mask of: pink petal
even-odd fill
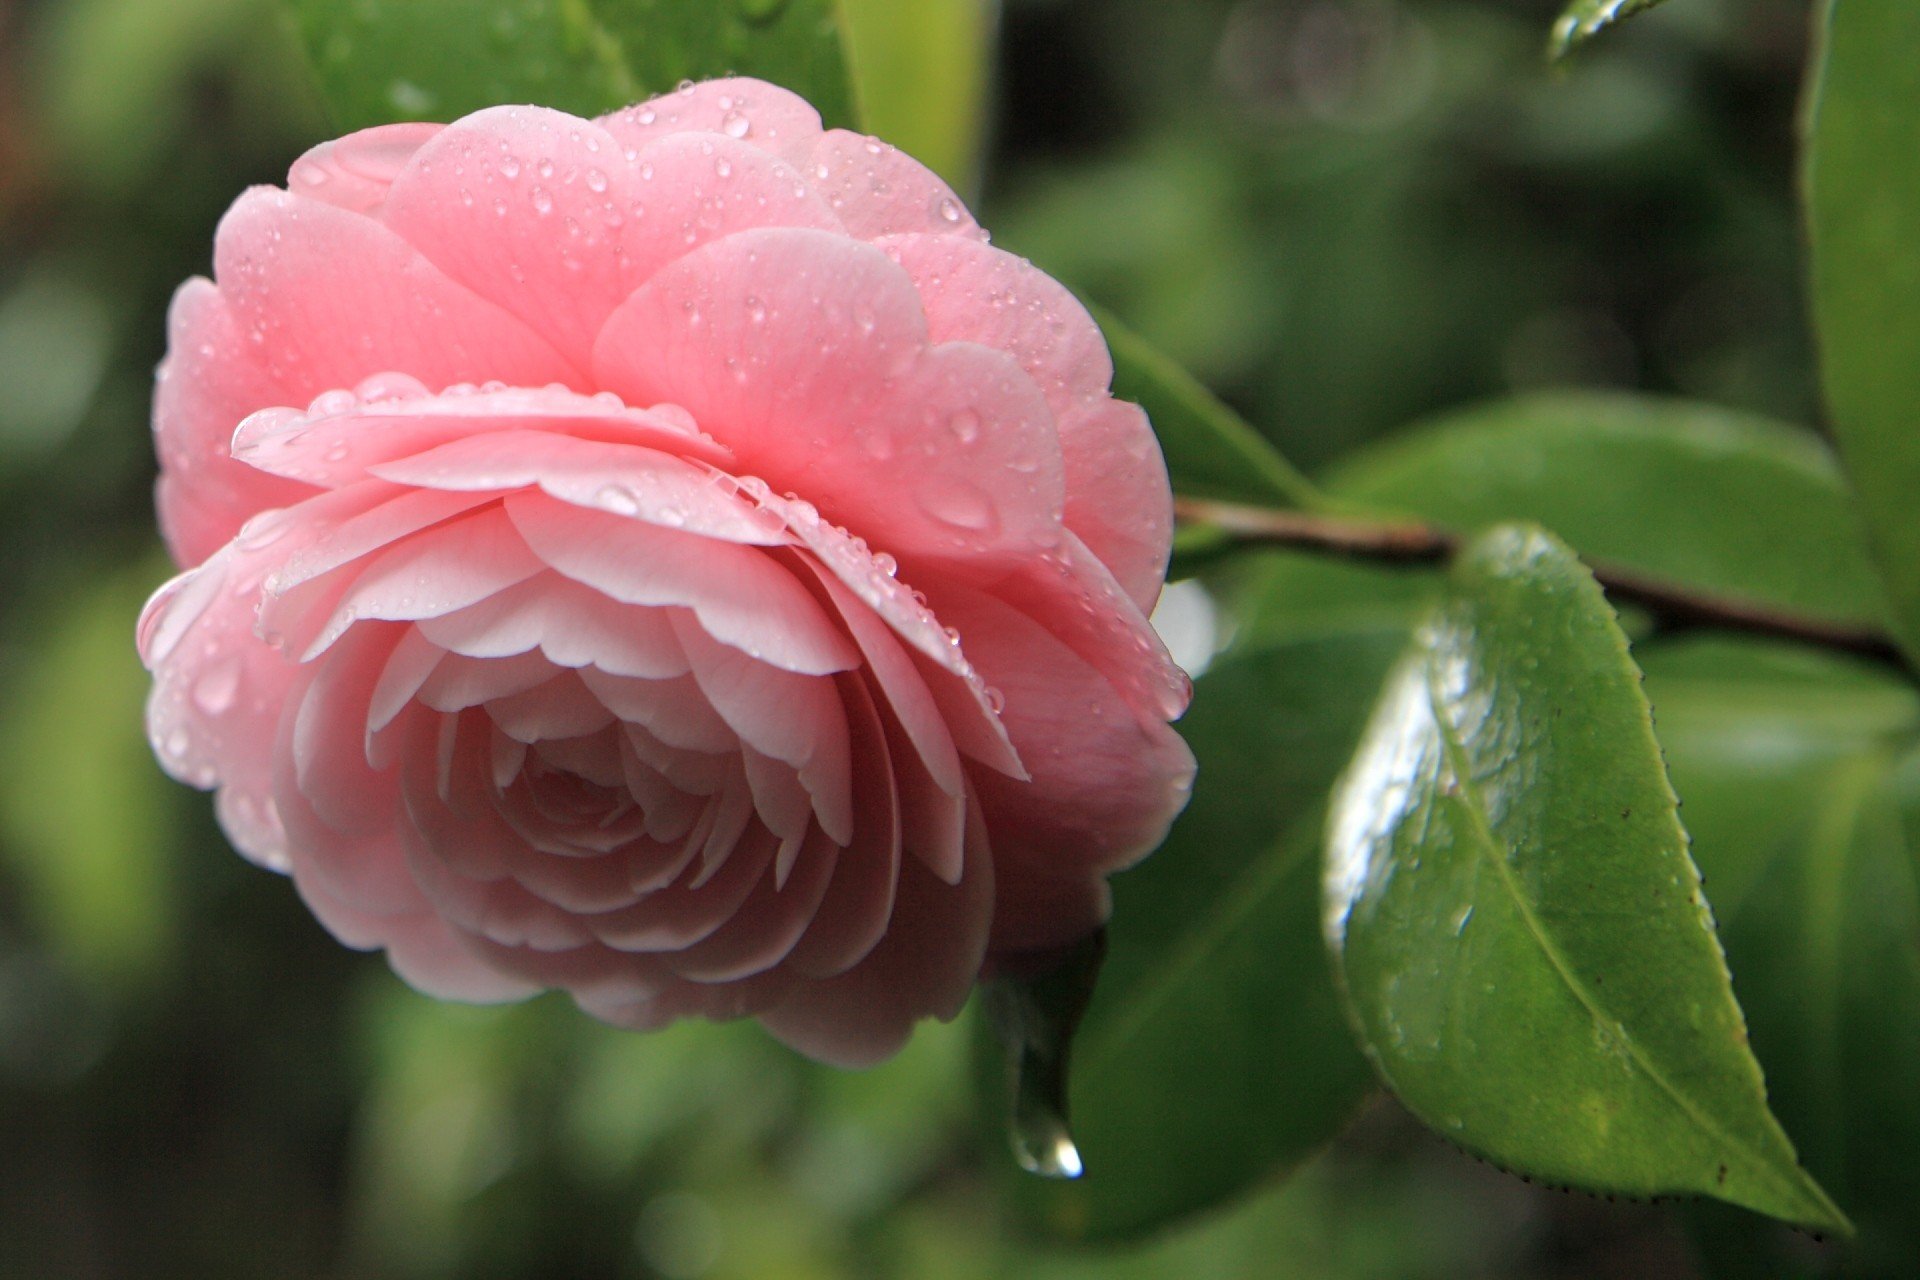
[[[599,122],[627,148],[641,148],[664,137],[687,132],[702,132],[744,141],[795,163],[809,155],[821,132],[820,116],[804,99],[780,87],[753,78],[731,77],[696,83],[601,118]]]
[[[991,576],[1058,542],[1063,498],[1061,455],[1045,400],[1008,355],[968,343],[929,347],[917,293],[904,272],[873,247],[815,230],[747,231],[684,256],[644,285],[610,319],[595,353],[595,375],[630,401],[679,403],[772,487],[798,490],[827,516],[901,556],[918,555],[963,563],[969,575]]]
[[[545,497],[522,494],[505,499],[506,510],[536,555],[552,568],[625,604],[687,607],[696,614],[705,633],[765,663],[791,671],[817,674],[846,669],[858,663],[858,651],[830,624],[817,603],[786,569],[756,548],[739,546],[561,504]]]
[[[1030,867],[1047,875],[1105,875],[1132,863],[1156,848],[1189,795],[1194,765],[1186,743],[1155,714],[1130,704],[1108,679],[1035,619],[985,594],[952,587],[940,606],[961,630],[978,665],[1005,694],[1003,720],[1032,776],[1025,784],[980,770],[973,776],[991,831],[996,864],[1004,868]]]
[[[633,160],[636,200],[622,234],[622,283],[624,293],[643,285],[669,264],[707,244],[751,229],[793,227],[845,235],[840,221],[793,167],[751,144],[722,136],[678,134],[649,143]]]
[[[516,319],[447,278],[394,233],[372,219],[273,189],[255,188],[240,197],[221,221],[215,244],[216,279],[249,346],[256,350],[269,375],[288,389],[293,403],[302,403],[329,389],[355,386],[373,374],[395,369],[435,388],[493,378],[524,387],[579,380],[579,376],[551,346]]]
[[[838,977],[799,986],[784,1002],[760,1016],[769,1031],[790,1046],[825,1063],[849,1068],[872,1065],[901,1048],[917,1020],[930,1016],[950,1021],[963,1007],[981,969],[993,907],[993,866],[984,849],[970,843],[964,876],[958,886],[948,886],[912,860],[902,864],[897,904],[886,936],[864,961]]]
[[[412,156],[444,129],[439,123],[407,122],[369,128],[316,145],[295,161],[289,173],[288,190],[354,213],[377,213],[388,198],[389,190]]]
[[[441,393],[390,399],[363,397],[350,390],[326,391],[304,410],[276,406],[252,414],[232,435],[233,456],[258,470],[323,488],[337,488],[383,472],[383,467],[462,441],[505,434],[525,449],[534,439],[568,447],[583,439],[644,447],[637,455],[605,450],[587,456],[662,458],[658,450],[677,456],[653,465],[674,465],[678,456],[690,456],[725,465],[731,456],[690,424],[668,413],[629,408],[610,395],[582,396],[563,387],[482,389],[459,385]],[[528,478],[509,484],[433,484],[441,488],[514,487],[534,483],[540,471],[535,467]],[[530,458],[503,450],[495,460],[528,471]],[[426,483],[440,475],[428,469],[421,479],[393,476],[400,483]],[[393,384],[384,377],[361,384],[376,391]],[[537,461],[544,451],[536,447],[530,460]],[[706,473],[677,462],[679,469]]]
[[[669,968],[681,977],[709,983],[734,982],[772,968],[784,959],[814,920],[826,892],[840,851],[836,846],[825,842],[813,845],[797,863],[793,875],[783,884],[776,884],[774,877],[762,875],[752,894],[729,921],[708,938],[684,950],[664,957]]]
[[[620,142],[594,123],[538,106],[502,106],[476,112],[445,128],[417,153],[394,182],[382,215],[387,224],[450,278],[513,314],[583,368],[599,326],[630,289],[620,249],[624,225],[639,196],[638,180],[624,160]]]
[[[286,394],[255,358],[225,300],[209,280],[194,277],[176,291],[168,315],[168,353],[157,374],[153,424],[163,472],[158,502],[162,526],[176,561],[184,566],[202,562],[235,535],[246,519],[260,511],[289,505],[311,491],[307,486],[263,474],[229,458],[229,445],[235,428],[250,412],[281,402]]]
[[[527,547],[503,513],[490,508],[413,535],[370,558],[341,597],[330,618],[303,652],[303,662],[323,652],[358,621],[373,619],[407,621],[438,616],[472,605],[541,571],[544,565]]]
[[[595,591],[548,570],[463,609],[419,622],[421,632],[442,648],[471,658],[500,658],[537,649],[553,664],[576,669],[590,665],[611,675],[662,679],[684,674],[691,670],[663,610],[622,605]]]
[[[854,236],[871,241],[887,235],[918,232],[985,240],[986,234],[944,181],[904,152],[879,140],[842,130],[826,132],[814,146],[808,176]]]
[[[821,826],[842,846],[850,840],[853,824],[850,796],[851,765],[845,715],[836,683],[822,678],[800,675],[756,660],[707,636],[699,627],[676,620],[675,625],[701,691],[740,738],[764,754],[793,766],[812,798]]]
[[[1044,393],[1057,423],[1066,476],[1065,523],[1102,559],[1142,611],[1151,609],[1164,578],[1172,528],[1171,498],[1163,456],[1144,415],[1136,406],[1114,402],[1109,393],[1113,370],[1105,339],[1085,308],[1068,290],[1027,261],[977,241],[946,235],[910,235],[887,238],[879,243],[914,279],[926,308],[932,342],[970,341],[1009,352]]]
[[[828,978],[845,972],[870,954],[888,929],[898,887],[901,859],[901,832],[895,779],[876,708],[863,686],[854,682],[847,703],[851,746],[864,766],[855,779],[856,818],[852,839],[836,861],[833,880],[809,930],[786,959],[790,967],[811,978]],[[801,856],[819,856],[810,846],[826,842],[825,832],[815,830]]]

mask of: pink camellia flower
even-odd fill
[[[176,294],[155,405],[161,523],[183,573],[160,590],[140,621],[140,651],[155,677],[148,731],[168,771],[217,795],[224,830],[255,861],[290,874],[312,911],[346,944],[384,949],[403,978],[433,995],[491,1001],[559,987],[608,1022],[644,1029],[684,1016],[755,1017],[798,1050],[835,1064],[868,1064],[897,1050],[918,1018],[954,1016],[986,963],[1080,938],[1106,918],[1106,876],[1150,852],[1185,801],[1193,760],[1167,722],[1185,708],[1189,686],[1147,623],[1169,556],[1170,496],[1163,461],[1142,412],[1112,399],[1103,336],[1067,291],[988,240],[947,186],[896,149],[822,125],[806,103],[767,83],[710,81],[595,121],[521,106],[361,132],[315,148],[293,165],[288,188],[247,191],[218,228],[213,281],[192,279]]]

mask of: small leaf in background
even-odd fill
[[[79,594],[61,615],[43,620],[27,681],[10,681],[0,713],[0,849],[27,892],[26,905],[56,952],[83,978],[110,988],[135,988],[160,979],[173,951],[176,909],[172,872],[173,788],[154,766],[141,728],[148,681],[129,641],[131,621],[161,570],[143,564],[138,570],[107,575]]]
[[[1661,4],[1664,0],[1573,0],[1554,25],[1549,44],[1549,57],[1560,60],[1602,31],[1625,19]]]
[[[1262,436],[1188,373],[1103,309],[1092,308],[1110,345],[1115,366],[1114,395],[1140,404],[1148,412],[1164,453],[1176,494],[1207,497],[1289,507],[1318,505],[1313,485]]]
[[[853,124],[854,108],[833,0],[717,0],[695,4],[663,0],[503,0],[479,11],[467,0],[289,0],[316,70],[319,84],[339,128],[352,129],[401,120],[445,120],[501,103],[536,103],[591,117],[668,90],[680,81],[735,73],[763,78],[807,97],[830,127]]]
[[[1920,77],[1915,72],[1915,50],[1920,48],[1920,7],[1909,0],[1828,0],[1821,8],[1808,104],[1803,183],[1812,255],[1813,298],[1827,408],[1909,650],[1920,651],[1920,520],[1915,520],[1915,494],[1920,492],[1920,274]]]
[[[1660,756],[1638,671],[1600,588],[1564,545],[1537,530],[1509,525],[1482,536],[1460,556],[1444,599],[1390,677],[1360,747],[1331,804],[1326,869],[1326,929],[1343,987],[1371,1058],[1400,1098],[1436,1131],[1506,1167],[1559,1184],[1637,1195],[1691,1192],[1718,1197],[1815,1229],[1846,1231],[1846,1219],[1797,1163],[1791,1142],[1773,1119]]]
[[[965,196],[977,190],[982,165],[990,69],[998,6],[997,0],[918,0],[907,6],[895,0],[840,0],[847,31],[848,51],[864,130],[885,139],[936,171]]]
[[[1328,479],[1328,490],[1345,503],[1404,512],[1459,530],[1524,519],[1548,527],[1590,561],[1615,564],[1700,589],[1743,596],[1841,621],[1870,625],[1882,616],[1879,589],[1844,478],[1826,445],[1804,428],[1717,407],[1661,397],[1604,393],[1555,393],[1485,403],[1419,424],[1357,454]]]
[[[1194,708],[1179,726],[1201,762],[1194,798],[1161,851],[1114,882],[1114,912],[1105,967],[1075,1044],[1070,1083],[1072,1129],[1087,1171],[1077,1182],[1046,1184],[1024,1176],[1010,1189],[1018,1207],[1048,1233],[1075,1238],[1132,1237],[1228,1199],[1309,1157],[1344,1127],[1372,1083],[1344,1023],[1317,938],[1317,834],[1325,792],[1352,748],[1377,681],[1404,638],[1398,627],[1330,630],[1270,642],[1216,662],[1198,681]],[[997,1120],[1007,1105],[997,1098],[985,1106]]]

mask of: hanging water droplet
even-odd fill
[[[1105,951],[1105,930],[1050,956],[1052,963],[1040,971],[1011,974],[985,984],[984,997],[989,1020],[1006,1053],[1011,1096],[1009,1135],[1014,1156],[1024,1170],[1051,1179],[1080,1178],[1085,1168],[1070,1132],[1067,1102],[1069,1060],[1073,1037],[1089,1002]]]

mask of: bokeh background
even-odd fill
[[[273,181],[327,128],[272,0],[0,0],[0,1276],[838,1278],[1112,1277],[1261,1278],[1681,1277],[1702,1274],[1672,1213],[1532,1188],[1455,1153],[1384,1102],[1296,1177],[1168,1235],[1120,1250],[1071,1251],[1024,1238],[999,1204],[1005,1157],[973,1098],[969,1027],[929,1027],[897,1062],[858,1076],[812,1068],[748,1027],[691,1026],[644,1039],[600,1028],[555,998],[503,1010],[435,1005],[322,933],[284,883],[230,853],[201,797],[164,780],[138,723],[145,685],[130,639],[137,607],[168,570],[151,527],[147,404],[170,291],[208,266],[213,224],[244,184]],[[1542,63],[1549,0],[1005,0],[988,82],[989,126],[978,203],[996,238],[1101,301],[1193,369],[1310,470],[1419,415],[1506,390],[1572,385],[1668,390],[1811,423],[1815,410],[1792,193],[1792,124],[1808,14],[1799,0],[1680,0],[1612,35],[1564,75]]]

